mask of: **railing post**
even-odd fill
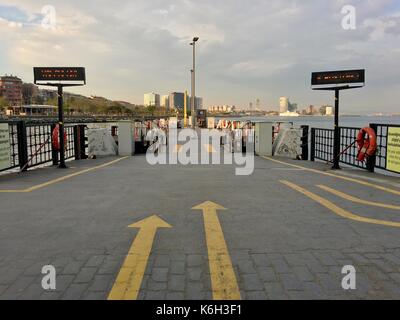
[[[80,160],[87,159],[86,150],[85,130],[86,126],[84,125],[77,125],[73,127],[74,135],[74,150],[75,160]]]
[[[52,156],[52,162],[54,166],[57,166],[59,162],[59,153],[58,151],[54,149],[52,141],[52,137],[51,140]],[[56,126],[56,124],[52,124],[51,127],[51,131],[50,135],[52,136],[54,130]]]
[[[367,161],[366,166],[368,171],[373,173],[375,171],[376,159],[376,152],[373,156],[369,156],[367,159]],[[376,135],[377,133],[377,125],[375,124],[370,124],[370,128],[372,128],[375,132]]]
[[[27,138],[26,125],[25,121],[19,121],[17,124],[18,149],[18,156],[20,169],[24,170],[22,171],[27,171],[28,166],[26,166],[27,163],[29,159],[28,158],[28,151]]]
[[[332,169],[335,170],[339,170],[340,168],[340,164],[339,166],[340,161],[341,143],[341,129],[339,126],[339,105],[340,89],[336,89],[335,92],[335,115],[334,136],[333,157],[334,160]]]
[[[80,148],[80,159],[87,159],[88,157],[86,153],[86,134],[85,136],[86,130],[86,125],[79,125],[78,127],[79,132]]]
[[[315,138],[316,130],[317,129],[313,128],[311,130],[311,152],[310,161],[315,161],[315,144],[316,140]]]
[[[80,133],[78,124],[73,127],[74,143],[74,152],[75,160],[80,160],[81,158],[80,138]]]
[[[307,161],[308,161],[309,157],[309,146],[308,142],[309,134],[309,126],[305,125],[303,125],[302,127],[301,125],[302,131],[302,136],[301,140],[302,148],[302,160]]]

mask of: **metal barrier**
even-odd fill
[[[23,171],[33,167],[43,165],[51,162],[55,165],[58,164],[58,152],[52,148],[52,132],[56,125],[55,123],[31,123],[23,121],[8,122],[10,147],[10,166],[2,169],[0,171],[4,171],[17,168]],[[67,136],[67,141],[65,153],[65,159],[84,159],[86,154],[85,149],[85,125],[77,125],[67,124],[65,127],[65,132]]]
[[[347,149],[340,157],[340,162],[348,165],[364,169],[368,169],[368,162],[363,162],[357,160],[358,154],[358,148],[356,142],[357,138],[360,128],[348,127],[340,127],[340,138],[341,136],[340,150],[343,151]]]
[[[315,161],[315,159],[326,161],[331,161],[333,157],[334,130],[329,129],[311,128],[311,161]]]
[[[32,124],[26,126],[26,144],[27,148],[26,157],[23,158],[20,164],[25,165],[31,159],[30,163],[28,164],[28,168],[30,167],[40,165],[52,161],[52,148],[51,133],[52,131],[51,124],[45,125],[30,125]]]
[[[373,123],[369,125],[375,130],[375,131],[377,135],[377,139],[378,149],[376,156],[375,167],[380,169],[389,171],[394,172],[387,168],[388,146],[388,140],[389,128],[400,128],[400,125],[384,124],[379,124]]]
[[[358,161],[358,148],[356,142],[358,133],[362,128],[346,127],[340,127],[340,136],[342,153],[340,155],[340,162],[344,164],[374,172],[375,168],[391,171],[387,169],[387,153],[388,133],[390,127],[400,127],[400,125],[378,124],[371,123],[370,127],[374,129],[377,135],[377,142],[378,148],[375,156],[366,158],[368,160],[364,162]],[[330,129],[312,128],[311,133],[311,161],[315,161],[316,159],[328,162],[332,162],[337,155],[334,155],[333,151],[334,147],[334,130]]]

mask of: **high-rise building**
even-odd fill
[[[288,98],[286,97],[281,97],[280,100],[280,113],[285,113],[289,111],[289,107],[290,103]]]
[[[169,95],[162,95],[161,98],[161,106],[165,108],[169,108]]]
[[[326,115],[326,108],[328,107],[324,106],[321,106],[319,109],[320,116],[321,115]]]
[[[327,116],[331,116],[334,115],[334,107],[330,106],[326,106],[326,114]]]
[[[185,94],[183,93],[178,92],[174,92],[169,95],[169,108],[172,109],[183,109],[184,107],[184,100]],[[188,109],[190,109],[189,105],[187,105]]]
[[[21,106],[22,104],[22,81],[19,77],[5,75],[5,76],[0,77],[0,96],[4,97],[8,102],[10,106]]]
[[[144,94],[144,106],[148,107],[152,106],[156,107],[160,107],[160,95],[155,93],[146,93],[148,94]]]
[[[180,92],[174,92],[169,95],[169,108],[172,109],[176,109],[183,110],[184,108],[184,104],[185,94]],[[199,97],[195,97],[195,108],[196,110],[204,108],[203,107],[203,98]],[[191,109],[191,98],[188,94],[186,99],[188,113]]]
[[[296,112],[298,108],[298,104],[296,103],[289,103],[289,106],[288,111],[291,112]]]
[[[196,110],[203,109],[203,98],[199,97],[196,97],[195,102],[195,108]]]

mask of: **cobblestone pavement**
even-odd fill
[[[363,199],[396,205],[400,205],[400,199],[398,195],[357,183],[296,168],[256,157],[254,175],[247,177],[235,176],[232,165],[208,166],[149,166],[143,156],[126,159],[116,163],[28,193],[0,193],[0,299],[106,299],[112,287],[132,243],[138,233],[137,229],[126,228],[131,224],[149,216],[156,214],[170,224],[172,229],[158,229],[140,289],[138,299],[212,299],[212,289],[202,214],[190,208],[208,200],[218,203],[228,209],[218,213],[242,299],[400,299],[400,228],[348,220],[279,181],[287,180],[325,198],[343,209],[364,217],[400,222],[398,210],[379,208],[342,199],[317,187],[322,184]],[[114,159],[98,159],[71,163],[72,168],[65,171],[50,168],[36,170],[20,176],[0,176],[0,189],[21,189]],[[41,285],[43,276],[41,272],[43,265],[54,265],[57,272],[56,291],[45,291]],[[357,290],[342,290],[342,267],[351,264],[356,268]],[[288,162],[316,169],[326,170],[325,165],[284,160]]]

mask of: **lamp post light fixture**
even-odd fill
[[[196,58],[195,53],[196,43],[199,39],[199,37],[194,37],[192,42],[190,44],[193,48],[193,61],[192,76],[191,83],[192,81],[191,98],[191,112],[192,124],[192,128],[195,129],[196,125],[195,103],[196,92],[195,83],[195,76],[196,68],[195,64],[196,62]]]

